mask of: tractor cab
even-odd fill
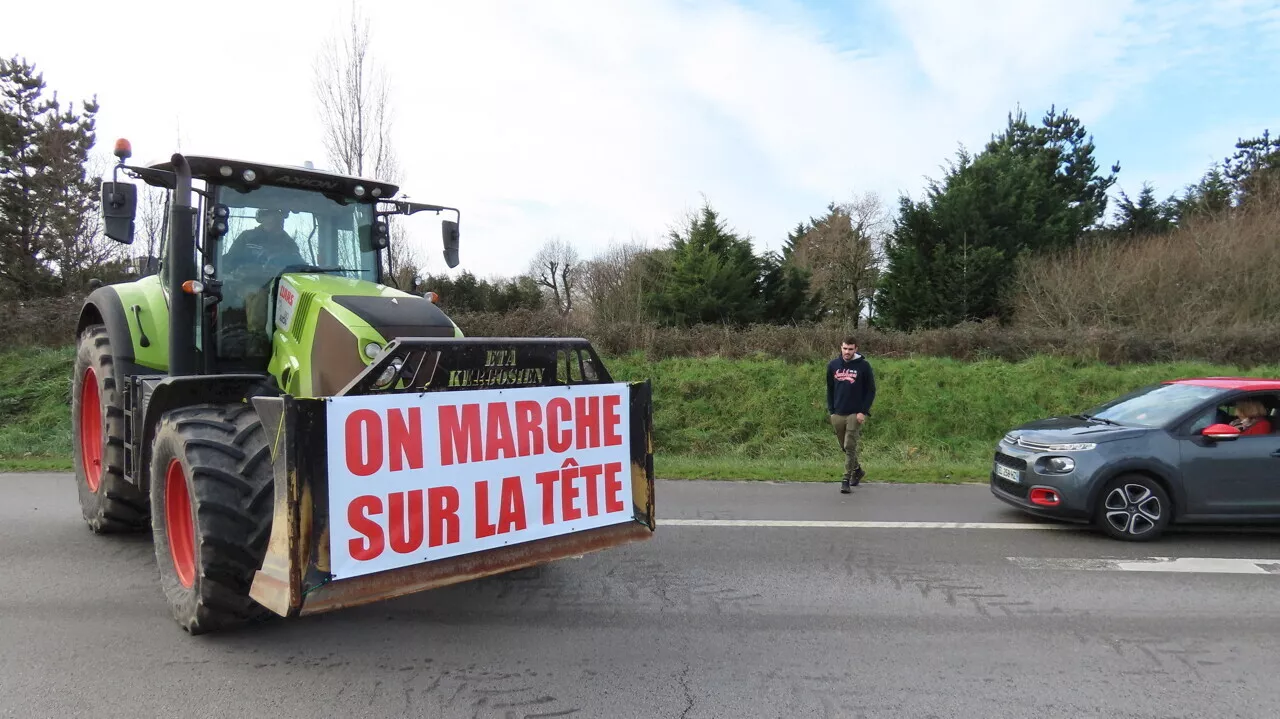
[[[220,364],[234,363],[264,370],[271,355],[270,305],[280,278],[287,273],[323,274],[372,283],[381,282],[381,270],[374,233],[375,208],[371,203],[337,201],[311,190],[266,186],[245,190],[226,186],[217,188],[214,214],[222,214],[226,229],[206,253],[211,275],[219,280],[221,298],[212,319],[212,336]]]
[[[126,140],[116,146],[122,169],[152,185],[169,191],[170,196],[190,192],[191,247],[170,248],[171,235],[165,234],[158,280],[170,303],[179,292],[197,296],[188,328],[193,332],[190,370],[205,374],[269,371],[276,349],[274,342],[282,280],[291,275],[326,278],[325,291],[342,295],[381,294],[383,279],[381,256],[390,243],[389,218],[394,215],[410,215],[422,211],[459,213],[458,209],[394,199],[399,190],[395,184],[301,167],[197,155],[183,156],[191,187],[180,191],[173,160],[142,166],[127,166],[122,162],[132,153]],[[106,234],[119,242],[132,243],[135,193],[128,183],[104,182]],[[446,261],[451,268],[458,264],[458,221],[442,220]],[[175,216],[170,218],[176,229],[188,222]],[[185,310],[173,319],[187,325]],[[174,281],[174,273],[195,279]],[[189,298],[177,296],[180,305]]]

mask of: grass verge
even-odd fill
[[[1280,376],[1280,367],[1258,367],[1245,371],[1230,366],[1190,363],[1115,366],[1042,356],[1015,363],[996,360],[972,362],[933,358],[872,360],[879,388],[874,412],[864,431],[862,451],[869,481],[916,482],[984,481],[994,444],[1009,428],[1038,417],[1077,412],[1135,387],[1169,378],[1198,375]],[[676,358],[650,361],[637,354],[606,360],[617,380],[651,378],[655,391],[655,469],[659,477],[793,481],[837,481],[844,463],[826,419],[822,362],[790,363],[775,359]],[[70,349],[17,351],[0,354],[0,471],[65,470],[70,469]]]

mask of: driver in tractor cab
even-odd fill
[[[222,260],[223,267],[234,271],[250,265],[256,265],[273,274],[290,265],[306,263],[299,251],[297,244],[291,235],[284,230],[285,210],[270,208],[257,209],[256,215],[259,225],[241,233]]]
[[[259,226],[241,232],[223,256],[221,263],[223,276],[232,283],[231,293],[243,299],[243,326],[231,312],[226,317],[228,326],[223,329],[223,349],[234,355],[263,357],[269,354],[270,346],[267,325],[268,294],[274,277],[287,267],[308,264],[301,254],[295,240],[283,227],[287,211],[275,208],[259,208],[255,215]]]

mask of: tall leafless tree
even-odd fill
[[[329,163],[338,172],[396,183],[404,180],[393,139],[393,110],[390,99],[390,82],[387,70],[378,63],[372,49],[371,23],[353,1],[350,15],[339,31],[324,41],[314,64],[314,88],[323,128],[323,142]],[[393,278],[411,276],[416,270],[417,258],[402,227],[393,222],[391,241],[386,257],[386,273]]]
[[[876,193],[866,193],[846,203],[832,205],[827,214],[806,231],[795,247],[794,262],[812,272],[812,288],[821,292],[827,304],[840,315],[857,322],[865,310],[871,312],[875,286],[878,280],[883,256],[883,241],[891,221],[884,206]]]
[[[572,311],[574,294],[577,288],[579,269],[579,260],[576,248],[558,237],[546,241],[531,261],[530,274],[537,284],[549,290],[560,314],[567,315]]]
[[[612,244],[590,260],[582,264],[578,279],[580,300],[584,300],[594,320],[603,323],[636,322],[645,317],[644,294],[644,274],[641,260],[648,251],[642,243],[633,242],[622,244]]]

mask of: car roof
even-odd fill
[[[1259,391],[1264,390],[1280,390],[1280,379],[1233,377],[1202,377],[1200,378],[1188,378],[1166,381],[1165,384],[1186,384],[1232,390]]]

